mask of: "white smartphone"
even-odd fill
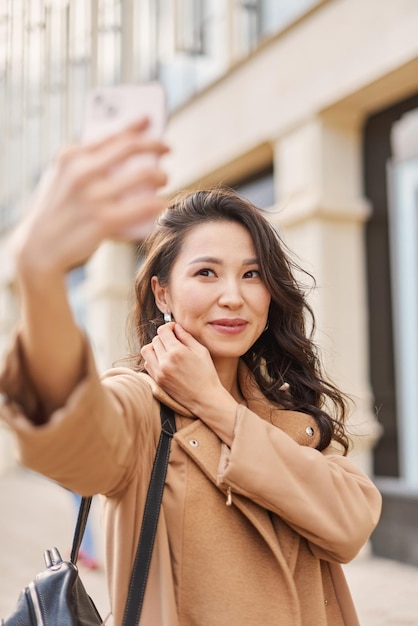
[[[162,138],[166,123],[166,93],[160,82],[147,82],[149,83],[129,84],[97,88],[90,91],[87,96],[83,128],[81,138],[83,142],[95,142],[110,136],[120,131],[145,117],[149,119],[149,125],[143,133],[153,138]],[[132,240],[142,240],[150,233],[154,225],[154,220],[145,223],[141,222],[117,234],[122,238]],[[124,167],[134,167],[137,171],[143,166],[155,165],[157,157],[151,154],[144,154],[128,160]]]

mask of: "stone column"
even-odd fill
[[[380,431],[374,412],[368,367],[367,315],[364,228],[370,210],[362,193],[361,131],[359,121],[355,116],[328,113],[314,118],[280,138],[275,147],[275,163],[278,204],[278,212],[275,219],[286,242],[297,255],[302,266],[314,275],[318,287],[309,295],[317,320],[316,340],[320,346],[325,370],[332,380],[356,401],[350,416],[349,430],[353,443],[352,456],[369,475],[372,471],[372,450]]]
[[[127,243],[106,242],[102,245],[89,262],[86,269],[87,276],[84,288],[87,311],[86,327],[95,355],[98,368],[100,373],[111,367],[114,362],[125,357],[127,352],[126,332],[126,320],[131,302],[130,296],[133,284],[135,266],[134,259],[134,246]]]

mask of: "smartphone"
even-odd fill
[[[118,85],[93,89],[87,95],[85,110],[84,121],[81,138],[83,142],[95,142],[110,136],[145,117],[150,121],[143,135],[160,139],[164,133],[166,122],[166,96],[164,88],[160,83],[155,81],[146,83]],[[151,232],[154,225],[154,220],[144,223],[142,222],[118,233],[119,238],[131,240],[142,240]],[[123,168],[135,168],[137,172],[142,167],[152,166],[156,164],[157,156],[150,154],[144,154],[133,157],[126,162]]]

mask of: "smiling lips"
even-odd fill
[[[210,322],[210,326],[219,332],[226,334],[238,334],[242,332],[246,328],[248,324],[245,320],[238,318],[232,319],[226,318],[224,319],[220,319]]]

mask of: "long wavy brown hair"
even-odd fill
[[[326,448],[332,440],[340,443],[346,455],[349,445],[344,425],[347,408],[346,397],[323,375],[317,348],[312,340],[315,328],[314,314],[306,298],[306,289],[295,279],[295,274],[302,272],[314,283],[313,277],[298,266],[275,229],[257,207],[228,188],[220,188],[181,193],[174,196],[159,220],[156,228],[144,246],[144,261],[135,279],[135,302],[129,318],[129,324],[138,347],[149,343],[156,334],[158,326],[163,323],[162,316],[156,305],[151,285],[151,278],[156,275],[162,285],[169,285],[171,269],[180,252],[185,238],[192,228],[203,223],[218,221],[230,221],[238,223],[247,229],[253,240],[259,263],[261,277],[272,296],[268,316],[268,328],[242,357],[266,398],[288,409],[303,411],[313,416],[319,427],[321,435],[319,450]],[[133,367],[138,371],[145,371],[143,358],[136,348]]]

